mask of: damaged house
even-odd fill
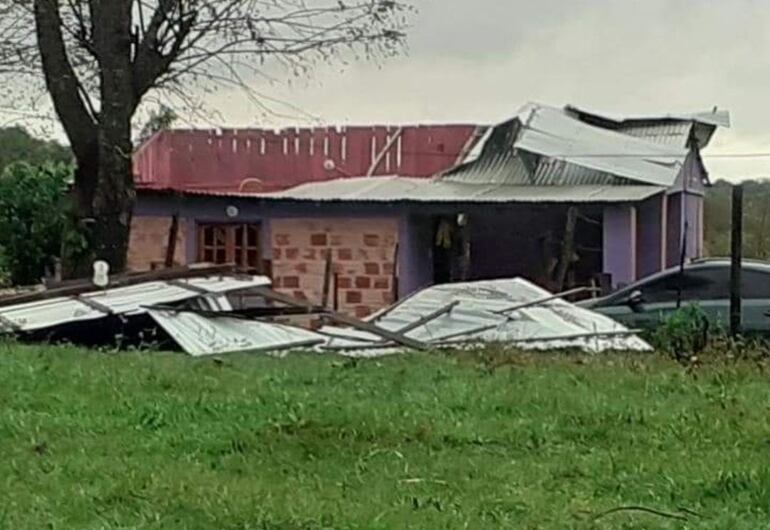
[[[171,130],[158,133],[138,149],[134,160],[138,194],[128,264],[135,270],[146,270],[167,264],[234,263],[270,277],[276,290],[315,304],[325,303],[362,318],[421,288],[448,282],[524,277],[553,291],[593,283],[617,287],[701,254],[703,235],[703,194],[709,178],[700,154],[719,126],[730,126],[726,111],[617,120],[573,108],[528,104],[509,120],[492,127],[469,125],[206,131]]]

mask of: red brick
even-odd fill
[[[285,249],[285,257],[287,260],[298,259],[300,254],[299,249],[295,248],[289,248]]]
[[[304,274],[308,272],[308,268],[307,263],[300,263],[295,266],[295,270],[296,272]]]
[[[384,236],[384,246],[393,247],[396,243],[396,239],[395,235],[391,234],[388,234]]]
[[[278,246],[288,246],[290,243],[290,238],[288,234],[276,234],[275,237],[275,244]]]
[[[341,235],[336,235],[332,234],[329,239],[330,243],[328,243],[332,246],[341,246],[343,243],[343,239]]]
[[[376,289],[383,290],[390,289],[390,282],[388,278],[375,278],[374,283],[374,288]]]
[[[370,307],[366,306],[356,306],[354,310],[355,316],[358,318],[365,318],[372,314],[374,312],[373,311]]]
[[[307,300],[307,296],[306,295],[303,291],[299,290],[295,290],[293,293],[294,298],[301,301],[305,301]]]
[[[383,274],[391,274],[391,276],[394,272],[394,264],[390,262],[389,262],[382,264],[382,270]]]
[[[338,283],[337,287],[341,289],[348,289],[352,287],[352,283],[351,278],[347,277],[338,277]]]
[[[285,288],[299,288],[299,276],[286,276],[281,279],[281,285]]]
[[[341,264],[337,263],[333,263],[332,265],[332,269],[333,273],[338,274],[342,274],[344,269],[344,268]]]
[[[380,245],[380,236],[377,234],[364,234],[363,239],[364,245],[371,247],[376,247]]]
[[[272,259],[277,260],[281,259],[282,255],[282,249],[280,248],[273,248],[272,251]]]
[[[361,261],[365,261],[370,259],[370,252],[365,249],[357,249],[356,252],[356,259]]]
[[[344,261],[353,259],[353,254],[351,249],[338,249],[337,253],[338,255],[338,259]]]
[[[378,263],[368,262],[364,264],[364,268],[365,274],[370,275],[379,275],[380,273],[380,266]]]
[[[327,246],[327,235],[324,233],[320,233],[318,234],[312,234],[310,238],[311,245],[316,246]]]
[[[317,259],[316,258],[316,250],[311,248],[307,248],[309,249],[304,249],[302,255],[304,259],[313,260]]]
[[[359,291],[347,291],[345,294],[345,302],[349,304],[358,304],[362,302],[362,293]]]
[[[360,276],[355,278],[355,287],[358,288],[363,289],[367,289],[371,287],[371,279],[368,277],[364,276]]]
[[[382,298],[384,303],[388,305],[392,304],[394,302],[393,297],[393,293],[389,291],[382,293]]]

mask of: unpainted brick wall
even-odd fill
[[[134,271],[141,271],[150,270],[155,265],[162,265],[165,260],[169,231],[171,224],[171,217],[135,216],[132,220],[128,257],[128,269]],[[180,219],[174,258],[175,265],[181,265],[186,263],[186,224],[184,219]]]
[[[319,219],[306,218],[302,219],[271,219],[273,277],[274,287],[282,292],[317,303],[322,301],[326,253],[331,251],[333,268],[338,280],[338,309],[342,312],[362,318],[393,303],[393,287],[392,282],[396,245],[398,241],[398,220],[393,218],[340,219],[330,218]],[[332,279],[328,306],[332,306],[334,287]]]

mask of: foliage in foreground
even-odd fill
[[[370,361],[349,361],[313,355],[278,358],[242,355],[199,360],[168,354],[101,354],[70,348],[25,347],[0,345],[0,489],[0,526],[11,528],[482,528],[763,528],[770,519],[770,471],[768,460],[770,390],[764,364],[735,363],[701,367],[693,371],[656,356],[605,357],[526,355],[492,349],[472,354],[402,356]],[[612,508],[636,505],[686,517],[685,521],[638,511],[620,511],[594,519]]]
[[[67,216],[66,185],[72,174],[71,167],[63,164],[34,167],[25,163],[15,163],[6,168],[0,176],[0,279],[15,284],[30,284],[39,282],[47,270],[51,272],[55,260],[60,254]]]

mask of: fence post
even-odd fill
[[[741,288],[743,213],[743,188],[741,184],[735,184],[732,189],[732,213],[731,236],[731,260],[730,283],[730,333],[732,337],[737,337],[741,332],[742,297]]]

